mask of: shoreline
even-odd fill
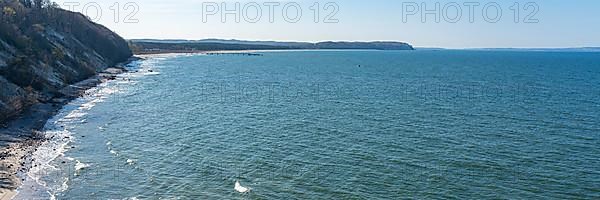
[[[177,55],[186,54],[210,54],[221,53],[225,54],[232,53],[249,53],[272,52],[291,52],[314,51],[326,51],[324,52],[331,51],[416,51],[414,50],[388,50],[366,49],[248,49],[246,50],[189,50],[185,50],[177,51],[171,50],[149,51],[144,51],[134,52],[134,56],[142,57],[146,56],[159,55],[166,55],[173,54]]]
[[[47,121],[57,114],[58,111],[73,100],[84,95],[87,90],[93,88],[102,83],[115,79],[117,75],[128,72],[124,67],[135,61],[143,59],[143,58],[133,56],[124,62],[119,63],[114,66],[108,67],[104,70],[89,78],[66,87],[60,90],[64,97],[56,97],[48,102],[39,102],[34,104],[25,110],[16,117],[5,122],[5,127],[0,127],[0,200],[5,200],[12,199],[17,193],[17,189],[21,186],[26,174],[31,167],[31,155],[36,151],[38,146],[43,143],[46,139],[42,132]]]

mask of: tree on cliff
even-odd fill
[[[26,8],[30,8],[32,7],[32,3],[31,0],[20,0],[21,4],[25,6]]]
[[[35,7],[36,9],[40,9],[48,6],[52,4],[49,0],[19,0],[20,3],[26,8],[30,8]]]

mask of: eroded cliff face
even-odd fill
[[[0,87],[0,113],[1,117],[0,120],[11,116],[21,111],[28,104],[34,101],[33,99],[27,99],[31,97],[20,87],[10,82],[4,78],[0,76],[0,85],[3,87]]]
[[[118,35],[101,25],[89,21],[85,16],[48,5],[42,8],[28,8],[18,1],[14,0],[1,0],[0,6],[0,123],[12,118],[31,105],[37,102],[44,102],[63,95],[60,90],[69,85],[83,80],[94,75],[106,68],[129,59],[132,55],[127,42]]]

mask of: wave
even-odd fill
[[[78,160],[76,160],[75,169],[75,174],[73,175],[78,176],[79,176],[80,171],[86,168],[90,167],[90,165],[88,164],[83,163]]]
[[[143,74],[145,75],[160,75],[160,72],[147,72],[145,73]]]

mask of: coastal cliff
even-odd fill
[[[55,4],[40,0],[33,1],[27,0],[1,0],[0,5],[0,124],[18,115],[26,109],[39,102],[43,103],[65,95],[61,90],[68,86],[93,76],[107,68],[130,58],[132,53],[125,40],[104,26],[92,22],[82,14],[72,12],[61,9]]]

